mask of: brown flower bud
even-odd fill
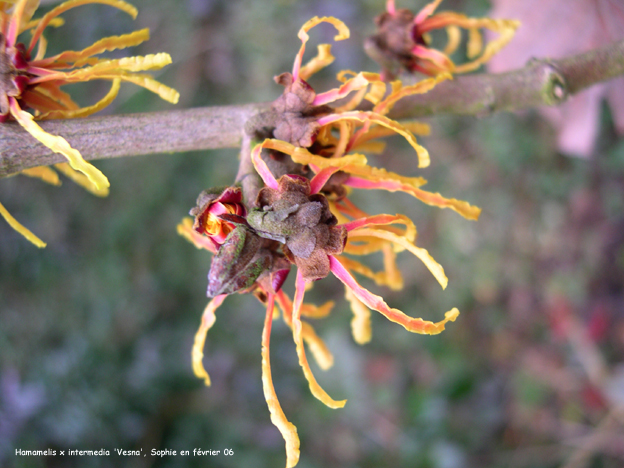
[[[290,175],[280,177],[278,189],[264,188],[260,191],[256,204],[258,207],[250,212],[247,217],[248,223],[260,236],[278,241],[285,244],[285,254],[300,268],[305,280],[315,280],[329,275],[329,261],[327,256],[342,253],[346,240],[346,230],[340,226],[336,226],[337,220],[331,212],[326,198],[320,194],[310,194],[310,183],[306,178]]]

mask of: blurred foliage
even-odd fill
[[[370,212],[405,213],[416,221],[420,241],[446,269],[450,286],[443,292],[421,263],[406,254],[399,256],[407,287],[402,292],[380,291],[391,305],[432,320],[455,305],[463,313],[441,336],[415,336],[375,315],[372,343],[361,348],[350,339],[350,312],[337,281],[329,278],[316,284],[308,299],[320,302],[332,297],[338,303],[332,316],[315,324],[337,358],[333,369],[315,374],[331,395],[349,400],[344,410],[331,411],[311,396],[298,365],[292,337],[282,321],[273,326],[272,366],[276,388],[285,412],[298,427],[302,442],[301,468],[332,467],[622,467],[624,438],[618,406],[624,404],[624,141],[616,138],[607,109],[602,116],[600,145],[590,160],[571,159],[556,152],[554,131],[535,113],[470,118],[447,116],[430,119],[432,136],[421,139],[432,155],[432,167],[416,172],[413,151],[396,137],[376,163],[401,174],[426,176],[430,190],[470,201],[484,209],[479,222],[466,221],[454,213],[425,206],[406,195],[356,193],[354,200]],[[175,227],[204,188],[231,182],[237,169],[235,149],[95,162],[111,181],[111,196],[99,200],[68,181],[58,189],[21,176],[0,181],[0,198],[10,212],[49,244],[41,251],[1,224],[0,233],[0,465],[12,467],[196,467],[283,466],[284,442],[270,421],[260,381],[260,338],[264,309],[251,297],[230,297],[220,309],[206,345],[205,362],[214,384],[210,389],[192,375],[189,352],[203,306],[210,256],[176,235]],[[51,50],[82,47],[101,37],[149,26],[153,38],[132,53],[170,52],[174,60],[157,78],[181,91],[181,107],[273,100],[281,91],[271,77],[290,68],[298,46],[296,31],[309,16],[335,15],[351,26],[352,40],[335,45],[336,63],[312,82],[322,91],[340,68],[376,70],[360,49],[363,38],[373,30],[372,19],[383,7],[382,0],[349,1],[135,0],[141,14],[134,23],[114,9],[100,5],[83,6],[65,14],[67,25],[48,34]],[[200,457],[15,457],[15,449],[115,449],[234,450],[234,456]],[[169,109],[151,94],[128,85],[108,112],[121,113]],[[483,15],[488,5],[484,0],[447,0],[443,7]],[[93,83],[75,89],[79,99],[106,92],[106,84]],[[313,32],[312,41],[328,40],[323,25]]]

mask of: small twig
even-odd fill
[[[441,83],[429,93],[411,96],[400,101],[389,116],[393,118],[412,118],[444,113],[479,115],[502,110],[508,111],[561,103],[569,96],[599,82],[624,74],[624,41],[619,41],[602,48],[563,59],[531,61],[525,68],[502,74],[478,74],[458,77],[453,80]],[[41,122],[41,126],[50,133],[62,136],[88,160],[139,155],[233,147],[240,146],[243,125],[251,116],[268,108],[268,103],[213,107],[152,113]],[[15,123],[0,124],[0,179],[30,167],[54,164],[64,160],[60,155],[54,154],[33,139]]]
[[[512,111],[536,107],[542,105],[559,105],[569,97],[592,85],[624,74],[624,41],[619,41],[599,49],[558,60],[532,60],[524,68],[501,74],[476,74],[457,77],[452,81],[443,82],[424,95],[414,95],[400,100],[394,108],[393,118],[419,117],[443,113],[477,115],[482,115],[499,111]]]
[[[40,122],[41,127],[49,133],[62,136],[88,160],[222,148],[235,148],[240,146],[243,126],[247,120],[261,109],[269,106],[264,104],[249,104],[245,105],[201,108],[150,113],[97,117],[69,120],[53,120]],[[17,123],[9,122],[0,125],[0,179],[30,167],[53,164],[65,161],[62,155],[53,153],[27,133]]]

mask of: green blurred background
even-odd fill
[[[291,334],[281,320],[274,323],[271,354],[275,387],[287,417],[298,427],[301,440],[301,467],[624,467],[624,429],[619,408],[624,402],[624,140],[618,139],[607,107],[602,111],[599,143],[593,157],[585,161],[557,153],[555,131],[535,112],[478,118],[447,116],[428,119],[434,131],[421,140],[433,156],[431,168],[416,171],[413,150],[398,137],[390,139],[385,153],[370,160],[398,173],[428,178],[428,189],[483,207],[479,222],[466,221],[454,212],[429,207],[404,194],[356,193],[353,200],[372,213],[405,213],[417,223],[420,244],[443,265],[451,282],[444,292],[421,263],[404,252],[398,260],[406,281],[405,291],[393,292],[362,283],[408,314],[436,321],[454,305],[461,310],[460,318],[438,337],[414,335],[373,314],[373,340],[361,348],[349,335],[351,314],[338,281],[327,277],[306,297],[317,304],[330,298],[338,302],[331,317],[313,323],[335,355],[335,368],[323,373],[313,364],[317,379],[334,398],[349,400],[344,410],[329,410],[311,395],[299,367]],[[22,176],[0,180],[0,200],[13,215],[49,244],[40,251],[0,222],[0,467],[277,467],[285,464],[284,442],[269,417],[260,379],[260,341],[264,309],[253,297],[233,296],[222,305],[207,341],[204,361],[214,383],[210,389],[193,376],[189,353],[204,305],[210,253],[198,250],[176,234],[176,226],[204,188],[231,183],[236,172],[236,149],[130,158],[95,162],[111,181],[111,196],[100,200],[66,180],[59,189]],[[134,0],[140,12],[136,21],[103,4],[83,6],[64,14],[67,25],[47,33],[51,52],[84,47],[102,37],[149,26],[152,40],[122,55],[170,52],[174,63],[156,74],[159,80],[181,91],[180,108],[273,100],[281,91],[271,77],[289,69],[298,47],[297,30],[310,16],[334,15],[351,26],[352,39],[335,45],[336,63],[311,81],[318,91],[335,86],[334,74],[342,68],[378,71],[361,50],[362,40],[374,31],[372,20],[383,8],[383,0],[308,1]],[[128,84],[106,113],[128,113],[171,109],[151,94]],[[233,457],[118,457],[115,449],[231,450]],[[15,457],[15,449],[109,449],[111,457]],[[442,7],[478,16],[488,13],[486,0],[446,1]],[[66,88],[85,105],[109,89],[105,82]],[[313,30],[311,48],[334,35],[329,26]]]

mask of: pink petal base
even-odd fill
[[[309,366],[305,352],[302,333],[301,311],[305,289],[305,281],[300,271],[297,272],[296,287],[293,308],[292,322],[293,328],[293,335],[300,364],[303,370],[305,376],[308,381],[310,390],[313,395],[327,406],[334,409],[344,407],[346,400],[333,400],[320,386],[317,382]]]
[[[436,323],[417,318],[409,317],[399,310],[390,308],[381,297],[373,294],[365,288],[361,287],[353,277],[334,256],[329,256],[330,262],[330,267],[333,274],[349,288],[358,299],[368,307],[379,312],[391,321],[400,324],[407,330],[414,333],[434,335],[442,332],[445,328],[445,324],[449,321],[455,321],[460,312],[455,308],[445,313],[445,319]]]

